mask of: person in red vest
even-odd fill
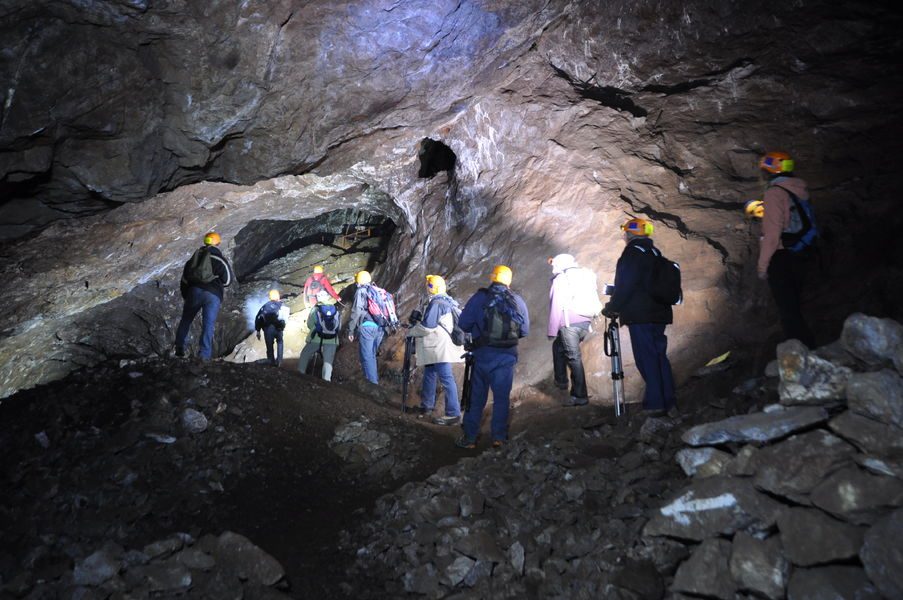
[[[340,301],[340,297],[332,286],[321,265],[316,265],[312,275],[307,278],[304,285],[304,295],[307,307],[314,307],[317,303],[317,294],[322,290],[326,292],[335,299],[336,302]]]

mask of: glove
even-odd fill
[[[609,304],[606,304],[601,311],[602,315],[610,319],[618,317],[618,313],[614,311],[610,308]]]
[[[259,341],[261,338],[261,332],[262,331],[258,330],[256,332],[256,339]]]

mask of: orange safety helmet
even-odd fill
[[[218,246],[221,242],[221,235],[214,231],[211,231],[206,234],[203,241],[205,245],[209,245]]]
[[[653,224],[643,218],[634,218],[621,225],[621,230],[632,235],[639,236],[650,236],[653,234],[654,230]]]
[[[510,286],[513,278],[513,274],[510,268],[504,265],[496,265],[494,268],[490,276],[490,280],[495,283],[500,283],[507,286]]]
[[[795,164],[790,155],[785,152],[778,151],[765,154],[760,161],[759,165],[761,169],[773,174],[778,174],[793,173]]]

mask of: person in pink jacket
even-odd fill
[[[559,389],[568,389],[568,367],[570,371],[570,398],[563,403],[564,406],[582,406],[588,404],[588,394],[580,345],[589,333],[592,317],[579,314],[575,309],[573,301],[577,291],[575,287],[578,283],[577,278],[569,276],[569,272],[575,273],[579,268],[574,257],[569,254],[560,254],[549,260],[552,270],[552,276],[550,292],[550,308],[547,335],[552,342],[554,382]]]
[[[757,263],[758,279],[767,280],[777,307],[786,339],[798,339],[811,348],[814,343],[814,337],[802,314],[800,297],[808,251],[817,234],[817,230],[809,201],[809,194],[805,181],[793,175],[794,162],[788,154],[783,152],[770,152],[761,159],[759,167],[769,175],[769,181],[761,205],[762,232]]]

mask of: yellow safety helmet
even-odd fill
[[[763,200],[752,200],[745,202],[744,211],[747,217],[754,218],[763,218],[765,210]]]
[[[777,151],[765,154],[760,161],[759,165],[761,169],[773,174],[793,173],[794,169],[794,162],[789,154],[785,152]]]
[[[654,229],[653,224],[643,218],[634,218],[621,225],[621,230],[632,235],[641,236],[652,236]]]
[[[280,292],[275,289],[271,289],[268,294],[269,300],[274,301],[279,301],[280,299]]]
[[[211,231],[206,234],[203,241],[205,245],[209,245],[218,246],[221,242],[221,235],[214,231]]]
[[[438,275],[426,275],[426,282],[429,293],[433,295],[446,293],[447,287],[444,278]]]
[[[313,273],[317,274],[321,274],[325,271],[324,270],[322,265],[315,265],[313,269]]]
[[[513,274],[510,268],[504,265],[496,265],[491,273],[490,280],[495,283],[500,283],[507,286],[510,286],[513,278]]]
[[[371,283],[372,279],[370,274],[367,270],[362,270],[357,273],[355,277],[355,283],[362,285]]]

